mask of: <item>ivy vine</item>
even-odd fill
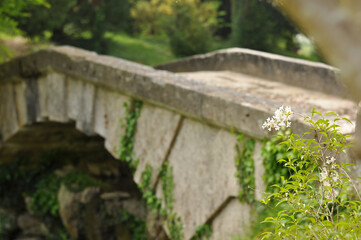
[[[141,178],[140,188],[143,194],[143,198],[149,208],[164,217],[168,226],[170,234],[170,239],[175,240],[183,240],[183,226],[180,218],[174,210],[173,205],[174,201],[173,192],[174,186],[174,182],[172,172],[172,168],[166,160],[159,170],[160,181],[162,185],[162,189],[164,198],[164,207],[162,207],[162,200],[156,197],[155,191],[152,186],[151,182],[153,169],[151,165],[147,164],[145,169],[142,173]]]
[[[165,209],[161,212],[164,214],[165,212],[166,221],[167,221],[170,234],[170,238],[173,240],[183,240],[183,227],[181,219],[173,209],[174,198],[173,193],[174,186],[173,173],[172,174],[173,168],[169,165],[168,161],[165,161],[160,169],[160,178],[162,185],[162,190],[163,192]]]
[[[212,233],[212,230],[210,225],[206,224],[207,225],[201,225],[197,227],[194,236],[190,239],[193,240],[198,240],[209,239]]]
[[[244,140],[244,135],[240,133],[237,137],[238,142],[243,144],[242,149],[237,143],[236,147],[237,155],[235,159],[235,164],[237,171],[235,176],[239,181],[240,188],[239,195],[239,201],[244,202],[251,203],[255,201],[254,197],[255,185],[255,178],[254,173],[255,171],[253,155],[255,143],[255,140],[253,139]]]
[[[124,130],[124,134],[120,136],[120,148],[118,154],[120,161],[126,162],[130,166],[133,171],[137,168],[138,160],[133,160],[134,154],[133,148],[134,142],[134,137],[136,130],[137,120],[139,117],[141,112],[142,102],[135,99],[133,103],[130,108],[126,102],[122,105],[125,107],[127,114],[124,119],[120,119],[121,123],[121,126]]]
[[[151,165],[147,163],[144,171],[142,172],[141,177],[141,182],[139,186],[140,190],[141,190],[143,199],[147,205],[152,211],[156,212],[160,212],[161,208],[161,203],[162,205],[161,199],[157,198],[156,195],[155,191],[153,188],[151,180],[152,178],[153,169]]]
[[[271,186],[275,184],[282,185],[282,175],[286,179],[288,179],[289,175],[287,168],[283,166],[284,165],[278,161],[282,159],[296,158],[296,154],[291,151],[289,151],[287,146],[281,143],[286,140],[291,133],[290,129],[286,130],[281,130],[276,134],[269,140],[265,139],[262,146],[261,155],[263,159],[263,163],[265,170],[265,174],[263,175],[263,179],[265,183],[266,188],[266,192],[272,192],[277,189]]]

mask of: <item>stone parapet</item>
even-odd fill
[[[52,74],[48,81],[46,86],[39,84],[38,89],[33,89],[32,79],[41,77],[49,72],[57,72],[69,77],[104,88],[160,106],[183,115],[203,121],[227,129],[234,129],[258,139],[269,136],[267,132],[260,128],[264,120],[273,113],[277,107],[288,102],[271,101],[265,97],[254,96],[245,92],[237,91],[236,87],[227,88],[199,81],[196,76],[183,76],[169,72],[156,70],[150,67],[111,57],[98,55],[94,53],[70,47],[53,47],[0,65],[0,84],[4,84],[8,81],[18,82],[24,79],[26,83],[26,92],[42,91],[46,87],[49,91],[53,88],[64,87],[64,82],[57,81],[57,74]],[[285,76],[284,81],[297,83],[300,75],[313,81],[313,83],[306,86],[316,85],[324,78],[325,88],[340,89],[336,82],[336,70],[327,65],[298,60],[291,62],[290,58],[273,57],[277,63],[273,62],[264,54],[257,57],[255,52],[251,51],[244,56],[249,56],[249,61],[244,57],[235,65],[236,59],[229,61],[223,58],[222,65],[229,63],[232,70],[242,69],[241,60],[251,65],[253,69],[259,68],[265,78],[261,80],[272,79],[274,74],[270,74],[259,65],[255,59],[267,59],[259,61],[266,67],[268,63],[279,67],[278,71],[274,69],[272,71]],[[211,54],[204,57],[195,57],[185,61],[190,63],[197,60],[202,61],[213,59]],[[306,129],[300,120],[296,118],[294,126],[301,132]],[[56,119],[64,117],[61,111],[56,110],[50,117]],[[91,98],[93,90],[91,86],[84,85],[84,91],[90,92],[86,97]],[[216,56],[234,56],[226,51],[212,54]],[[231,49],[230,53],[236,52],[238,57],[242,55],[245,50]],[[50,93],[51,97],[48,101],[54,101],[54,98],[61,98],[62,96]],[[313,108],[297,109],[302,114],[307,113]],[[216,64],[209,64],[216,70],[224,69]],[[90,128],[84,120],[78,125],[86,128]],[[246,72],[259,76],[256,70]],[[33,97],[36,92],[25,96]],[[354,121],[352,114],[347,115]],[[214,57],[215,61],[222,57]],[[197,70],[193,69],[184,68],[190,71]],[[333,84],[325,84],[330,80]],[[339,91],[335,96],[342,95]],[[280,71],[283,65],[284,71]],[[71,88],[69,94],[72,95]]]
[[[173,72],[219,71],[232,71],[250,75],[261,78],[279,82],[302,88],[323,92],[327,94],[338,96],[344,98],[351,98],[345,89],[339,78],[339,70],[326,64],[292,58],[248,49],[234,48],[230,48],[209,53],[197,55],[168,63],[156,66],[155,69],[165,70]]]

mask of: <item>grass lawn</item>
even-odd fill
[[[171,51],[168,43],[166,40],[160,39],[133,37],[123,33],[114,33],[108,32],[105,36],[108,44],[107,48],[107,55],[111,55],[144,64],[153,66],[158,64],[165,63],[177,59]]]

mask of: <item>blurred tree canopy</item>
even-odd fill
[[[46,8],[47,7],[49,7],[45,0],[5,0],[1,1],[0,2],[0,32],[9,34],[13,34],[18,33],[18,22],[14,19],[21,17],[27,17],[29,12],[25,11],[30,7],[34,6],[41,5]]]
[[[28,16],[27,8],[34,6],[38,6],[40,5],[45,8],[49,6],[45,0],[2,0],[0,3],[0,33],[2,34],[11,35],[20,34],[20,30],[18,28],[18,21],[15,19],[24,18]],[[0,43],[0,62],[7,58],[12,56],[12,53],[9,48],[5,46],[1,41]]]
[[[131,3],[127,0],[47,0],[51,6],[50,9],[44,7],[32,6],[28,9],[29,17],[26,19],[22,18],[18,19],[19,23],[19,28],[31,37],[36,36],[43,36],[47,33],[51,33],[51,40],[63,44],[69,44],[76,45],[101,52],[105,52],[106,48],[103,38],[106,31],[120,31],[118,30],[130,31],[131,27],[130,6]]]
[[[143,34],[152,35],[166,35],[169,40],[171,49],[173,53],[179,56],[186,56],[199,53],[203,53],[209,51],[213,33],[216,30],[219,23],[219,15],[218,8],[220,5],[220,1],[182,0],[138,0],[135,4],[131,11],[131,15],[135,20],[135,30]]]
[[[280,44],[283,44],[283,49],[290,51],[296,51],[297,47],[294,41],[294,37],[298,32],[296,28],[291,24],[289,20],[267,0],[232,0],[232,28],[231,41],[233,45],[263,51],[274,52],[278,50]]]
[[[277,53],[295,55],[299,47],[295,40],[295,36],[299,31],[267,0],[4,0],[0,1],[0,32],[4,29],[19,29],[30,37],[49,37],[52,42],[72,45],[102,53],[111,54],[109,47],[110,40],[105,39],[105,32],[124,32],[135,37],[154,37],[167,40],[173,53],[178,56],[184,56],[207,52],[218,48],[235,47],[241,47]]]

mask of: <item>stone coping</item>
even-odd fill
[[[273,102],[261,101],[256,97],[249,96],[248,94],[207,84],[201,81],[166,71],[156,70],[151,67],[112,57],[99,55],[95,53],[67,46],[54,47],[12,60],[0,66],[0,83],[8,81],[20,81],[24,79],[35,78],[50,71],[58,72],[93,84],[97,86],[115,90],[126,95],[151,103],[201,121],[227,129],[233,129],[258,139],[271,136],[268,132],[260,127],[266,118],[272,115],[275,110],[280,106]],[[307,128],[298,117],[293,124],[294,131],[300,133]],[[321,72],[330,72],[322,70]]]
[[[302,88],[323,92],[327,94],[333,95],[345,98],[351,99],[339,77],[339,70],[331,66],[321,63],[287,57],[248,49],[234,48],[230,48],[193,56],[161,65],[156,66],[155,69],[167,70],[173,72],[216,71],[230,71],[242,73],[269,80],[276,81]]]

